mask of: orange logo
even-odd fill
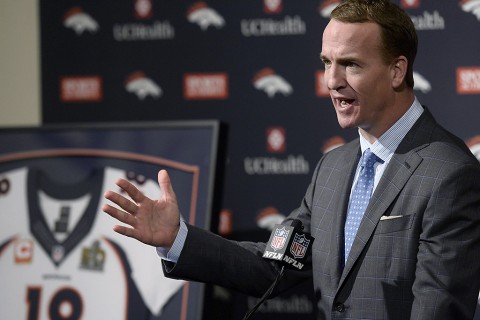
[[[418,8],[420,5],[421,0],[402,0],[401,3],[401,7],[406,9],[413,8]]]
[[[33,255],[33,240],[20,239],[15,241],[15,245],[14,249],[15,255],[15,263],[27,263],[31,262]]]
[[[480,20],[480,0],[461,0],[459,4],[463,11],[468,12],[473,14],[478,18],[476,19]]]
[[[63,102],[98,102],[102,100],[102,80],[100,76],[77,76],[75,77],[61,77],[60,82],[60,100]]]
[[[134,14],[135,18],[140,19],[148,19],[152,17],[153,13],[153,11],[152,0],[134,0]]]
[[[193,74],[184,74],[184,98],[187,100],[204,100],[227,99],[229,95],[228,80],[228,75],[225,73],[201,73]]]
[[[228,236],[232,234],[233,230],[233,214],[232,210],[224,208],[220,211],[219,216],[218,233],[223,236]]]
[[[99,28],[97,21],[91,17],[88,13],[84,12],[82,8],[78,7],[73,7],[66,12],[63,23],[66,28],[70,28],[75,31],[76,35],[82,35],[86,31],[93,33],[97,32]]]
[[[282,12],[283,8],[283,0],[264,0],[263,3],[264,12],[268,14],[277,14]]]
[[[331,137],[325,141],[322,147],[322,153],[324,154],[346,143],[345,139],[343,137],[339,136],[335,136]]]
[[[284,128],[282,127],[270,127],[266,129],[267,148],[267,152],[274,153],[281,153],[285,152],[286,148],[286,132]]]
[[[252,81],[255,88],[265,92],[269,98],[273,98],[277,93],[281,93],[285,96],[292,94],[293,90],[292,86],[282,77],[276,73],[273,69],[269,68],[263,68],[255,74]]]
[[[206,30],[211,26],[215,27],[216,29],[220,29],[225,25],[225,21],[223,17],[216,11],[212,8],[209,7],[206,3],[202,1],[198,1],[189,7],[187,14],[187,18],[189,22],[194,23],[199,25],[202,31]]]
[[[325,18],[329,18],[331,13],[334,9],[335,7],[339,5],[341,1],[339,0],[323,0],[319,7],[319,12],[321,16]]]
[[[480,94],[480,67],[458,67],[457,70],[457,94]]]

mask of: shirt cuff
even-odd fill
[[[163,259],[175,263],[177,263],[184,246],[188,232],[188,230],[185,222],[181,218],[180,223],[180,227],[175,240],[171,248],[159,247],[156,248],[157,254]]]

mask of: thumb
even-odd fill
[[[162,193],[168,197],[170,197],[174,195],[174,191],[171,182],[170,178],[167,171],[163,169],[158,172],[158,182]]]

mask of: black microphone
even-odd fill
[[[249,319],[256,311],[265,300],[269,298],[277,284],[283,276],[285,267],[293,269],[300,270],[304,267],[307,258],[311,250],[314,238],[309,234],[303,232],[303,227],[301,221],[297,219],[293,219],[289,227],[288,225],[276,224],[273,229],[269,240],[266,245],[263,258],[275,260],[282,266],[275,280],[269,288],[256,304],[245,316],[243,320]]]
[[[275,260],[284,266],[291,269],[302,270],[311,251],[314,239],[310,234],[303,232],[303,227],[301,221],[297,219],[293,219],[290,226],[281,224],[275,225],[273,229],[269,240],[264,251],[263,258]]]

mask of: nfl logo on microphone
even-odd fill
[[[273,237],[271,242],[271,246],[275,251],[277,250],[281,250],[284,246],[288,237],[290,230],[286,230],[285,226],[282,229],[278,228],[276,229]]]
[[[310,241],[302,234],[295,234],[295,235],[294,239],[290,248],[290,251],[292,254],[296,259],[303,258],[305,255],[307,251]]]

